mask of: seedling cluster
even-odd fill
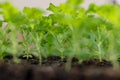
[[[39,57],[40,63],[42,62],[42,57],[55,56],[60,56],[62,60],[66,57],[70,58],[75,57],[79,59],[81,61],[89,59],[99,59],[100,61],[104,60],[108,60],[113,62],[114,65],[120,57],[120,34],[119,36],[120,30],[120,5],[110,4],[98,6],[94,4],[90,4],[88,8],[88,9],[83,8],[80,4],[82,4],[83,0],[69,0],[65,3],[63,3],[58,6],[54,6],[51,2],[49,8],[45,9],[52,12],[50,15],[46,16],[45,15],[46,12],[40,9],[36,8],[26,7],[21,11],[8,2],[0,3],[0,15],[2,15],[4,20],[0,20],[0,57],[2,60],[4,56],[8,54],[12,54],[14,57],[14,61],[18,62],[17,61],[17,57],[21,55],[23,55],[27,56],[27,58],[31,57],[31,54],[35,55]],[[7,25],[3,27],[3,23],[7,23]]]

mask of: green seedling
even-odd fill
[[[20,61],[17,58],[20,52],[25,52],[24,55],[28,59],[32,57],[31,54],[36,53],[39,58],[40,65],[42,62],[42,57],[45,56],[45,57],[52,56],[60,56],[63,61],[64,57],[68,57],[68,63],[66,63],[67,68],[69,68],[68,71],[70,69],[71,65],[71,61],[73,57],[74,57],[78,58],[81,63],[83,60],[94,59],[99,59],[100,61],[105,60],[111,61],[115,67],[119,67],[118,63],[117,62],[118,58],[120,58],[120,38],[119,34],[120,28],[120,13],[120,6],[112,4],[110,4],[98,6],[94,4],[90,4],[90,6],[86,9],[82,7],[81,6],[83,0],[67,0],[66,2],[59,5],[60,6],[56,6],[50,2],[50,6],[44,11],[40,9],[36,8],[32,8],[26,7],[21,11],[8,2],[0,3],[0,9],[1,9],[0,13],[3,17],[3,18],[2,22],[0,19],[0,58],[2,59],[3,56],[8,54],[4,54],[4,52],[13,53],[15,63]],[[3,22],[7,22],[7,26],[4,30],[1,26]],[[52,12],[50,15],[46,16],[45,15],[47,10],[51,11]],[[20,41],[18,37],[20,33],[23,37],[21,41]],[[6,38],[7,35],[7,40]]]

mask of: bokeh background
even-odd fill
[[[38,7],[42,9],[46,9],[49,5],[51,3],[53,3],[55,5],[59,5],[61,3],[66,2],[66,0],[0,0],[0,2],[9,1],[13,3],[14,5],[22,10],[25,6],[34,7]],[[90,3],[96,3],[98,5],[110,3],[119,3],[120,1],[120,0],[84,0],[84,3],[81,5],[84,6],[86,9]],[[6,4],[6,6],[7,6],[7,5]]]

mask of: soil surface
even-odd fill
[[[66,58],[62,60],[61,59],[60,57],[54,56],[46,58],[46,60],[44,57],[41,64],[39,64],[39,59],[33,55],[32,58],[27,59],[27,58],[23,56],[19,56],[19,59],[22,61],[19,63],[18,64],[13,62],[13,57],[10,55],[8,55],[4,57],[4,60],[0,60],[0,80],[120,80],[120,69],[113,69],[112,64],[108,61],[103,60],[101,63],[98,59],[91,60],[87,60],[80,63],[82,64],[79,64],[78,60],[75,58],[72,59],[71,64],[72,65],[70,69],[69,67],[69,70],[66,70],[67,58]]]

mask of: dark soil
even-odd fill
[[[55,56],[50,57],[46,58],[43,58],[42,63],[43,64],[39,64],[39,59],[36,57],[32,55],[32,58],[27,59],[26,57],[20,56],[19,55],[19,59],[22,61],[19,63],[14,63],[12,59],[14,58],[10,55],[8,55],[4,57],[4,62],[2,59],[0,62],[0,80],[120,80],[120,69],[113,69],[112,65],[109,61],[103,60],[101,63],[100,61],[96,59],[92,60],[88,60],[84,61],[80,64],[79,64],[77,59],[75,58],[72,59],[71,68],[68,72],[68,70],[66,70],[65,66],[67,62],[67,58],[66,58],[63,60],[60,59],[62,58]]]

